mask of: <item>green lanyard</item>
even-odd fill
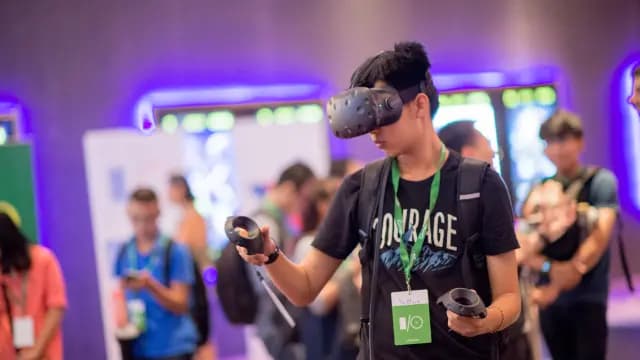
[[[438,198],[440,186],[440,171],[446,157],[446,148],[442,143],[441,147],[439,164],[430,187],[429,208],[429,217],[424,219],[423,225],[417,236],[417,240],[411,250],[410,257],[405,242],[408,242],[416,225],[411,224],[402,237],[399,246],[401,259],[407,287],[408,291],[411,291],[410,285],[411,271],[422,250],[426,234],[429,229],[430,218]],[[394,159],[391,173],[394,192],[394,220],[399,232],[405,229],[402,222],[402,208],[397,195],[399,186],[400,174],[397,159]]]
[[[150,258],[146,265],[139,269],[138,268],[138,257],[136,248],[135,239],[128,245],[128,251],[129,262],[128,266],[130,270],[134,271],[145,270],[150,272],[159,264],[160,250],[168,243],[168,239],[162,235],[158,235],[157,239],[151,251]]]

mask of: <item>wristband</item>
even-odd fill
[[[542,265],[541,269],[541,273],[544,274],[549,274],[549,273],[551,269],[551,261],[549,260],[545,260]]]
[[[268,255],[268,259],[265,263],[265,265],[268,265],[274,263],[278,258],[280,254],[280,250],[278,246],[276,246],[275,250],[270,254]]]

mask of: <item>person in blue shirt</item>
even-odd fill
[[[193,263],[188,248],[178,243],[172,243],[168,258],[166,254],[167,246],[171,240],[160,232],[157,222],[160,212],[156,195],[153,190],[141,188],[136,190],[130,195],[127,211],[134,230],[134,236],[121,250],[115,265],[115,274],[120,280],[120,285],[124,291],[130,323],[134,324],[140,334],[133,342],[133,359],[138,360],[190,360],[196,348],[197,331],[189,313],[190,289],[194,281]]]

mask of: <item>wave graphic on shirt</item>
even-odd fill
[[[414,268],[414,271],[419,271],[423,273],[442,270],[449,268],[454,265],[457,259],[457,256],[444,250],[435,251],[428,246],[425,246],[417,263]],[[387,269],[395,269],[401,271],[403,268],[400,253],[400,248],[396,247],[395,249],[391,249],[384,252],[380,255],[381,260]]]

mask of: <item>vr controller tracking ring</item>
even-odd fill
[[[455,288],[440,296],[437,301],[438,304],[442,304],[445,308],[461,316],[485,318],[487,314],[486,306],[482,300],[475,291],[465,288]]]
[[[228,238],[233,244],[246,248],[248,255],[262,254],[264,248],[262,235],[258,224],[250,218],[245,216],[232,216],[227,218],[224,228],[225,228],[225,232]]]
[[[231,216],[226,219],[224,227],[226,235],[231,243],[246,248],[248,255],[262,254],[264,250],[263,243],[263,239],[260,228],[256,222],[250,218],[245,216]],[[282,302],[269,286],[260,272],[256,269],[255,271],[256,275],[266,291],[269,297],[290,327],[293,329],[296,325],[295,321]]]

